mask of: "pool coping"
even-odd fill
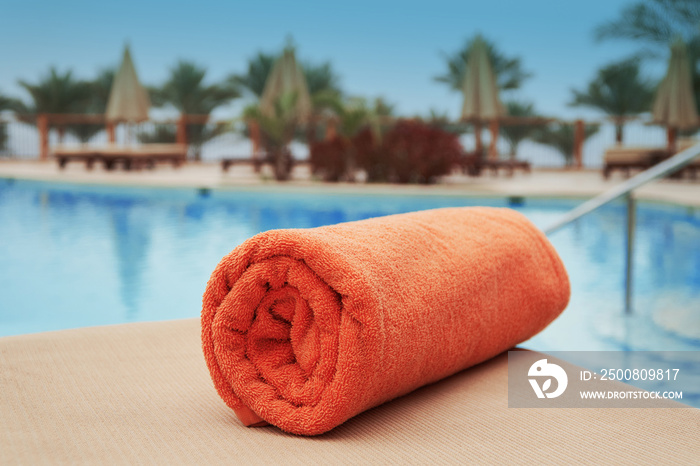
[[[65,184],[77,184],[85,186],[107,186],[131,188],[178,189],[203,189],[227,192],[258,192],[351,195],[369,195],[484,198],[503,198],[514,197],[546,199],[553,198],[585,200],[604,192],[618,184],[617,180],[610,182],[600,182],[598,170],[534,170],[532,175],[525,175],[512,178],[494,178],[482,177],[464,182],[449,181],[431,185],[406,185],[382,183],[332,183],[307,179],[282,182],[252,177],[229,179],[222,175],[212,180],[211,173],[206,173],[210,178],[198,179],[198,172],[180,176],[180,172],[168,172],[145,178],[143,173],[114,173],[96,172],[94,177],[90,172],[60,172],[46,171],[47,163],[32,161],[28,162],[4,161],[0,163],[0,179],[10,179]],[[649,202],[690,207],[700,207],[700,184],[665,180],[660,180],[634,190],[636,199]],[[210,171],[218,169],[218,164],[191,164],[191,168]],[[13,170],[12,164],[21,168]]]

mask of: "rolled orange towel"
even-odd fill
[[[558,255],[544,235],[524,216],[510,209],[478,208],[439,209],[377,218],[310,229],[271,230],[252,237],[223,258],[211,276],[203,298],[202,323],[203,350],[216,390],[246,426],[270,423],[294,434],[312,435],[326,432],[358,413],[495,356],[541,331],[566,308],[570,292],[567,274]]]

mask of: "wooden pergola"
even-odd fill
[[[39,134],[39,160],[47,160],[49,153],[49,131],[51,127],[84,124],[104,125],[106,130],[109,143],[114,144],[116,139],[115,134],[116,124],[111,122],[107,121],[104,114],[48,114],[44,113],[36,115],[36,124]],[[539,126],[557,122],[574,125],[574,168],[582,168],[582,160],[585,124],[583,120],[565,121],[552,118],[503,116],[487,122],[491,133],[491,141],[488,154],[489,158],[494,159],[498,156],[496,144],[501,126],[517,126],[526,125]],[[182,115],[175,120],[166,120],[161,123],[176,124],[176,143],[184,145],[188,144],[187,131],[187,126],[191,124],[207,124],[210,120],[210,115]],[[255,120],[251,119],[245,122],[249,130],[253,148],[253,156],[259,153],[262,147],[261,140],[262,135],[258,124]],[[338,120],[335,116],[320,116],[312,119],[316,122],[323,122],[326,126],[325,140],[331,139],[336,136]],[[398,118],[394,117],[382,117],[381,122],[388,124],[395,122]],[[454,122],[458,124],[474,124],[474,120],[465,119]],[[25,116],[21,119],[28,120],[30,116]]]
[[[115,131],[117,124],[107,120],[104,114],[51,114],[44,113],[36,115],[36,124],[39,135],[39,160],[47,160],[49,153],[49,131],[52,126],[60,126],[85,124],[104,125],[109,143],[114,144],[116,140],[116,135]],[[176,143],[184,145],[188,144],[187,137],[187,125],[192,124],[206,124],[209,120],[209,115],[182,115],[176,120],[165,121],[162,123],[172,123],[176,125]]]

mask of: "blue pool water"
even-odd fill
[[[46,183],[0,179],[0,336],[124,322],[173,319],[199,316],[202,294],[211,271],[225,254],[253,234],[273,228],[310,227],[427,208],[474,205],[509,206],[508,198],[323,194],[293,191],[279,192],[127,188]],[[611,205],[576,222],[550,237],[571,274],[572,298],[568,310],[548,328],[523,346],[546,351],[599,350],[700,350],[700,209],[640,202],[635,258],[634,315],[623,316],[624,204]],[[515,207],[542,227],[582,201],[527,199]]]

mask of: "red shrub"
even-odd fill
[[[434,183],[439,176],[447,175],[458,161],[463,151],[457,136],[432,125],[416,120],[401,120],[383,136],[380,152],[389,164],[389,180],[401,183]]]
[[[346,174],[348,167],[348,154],[349,144],[338,135],[334,138],[326,141],[312,142],[310,146],[310,161],[312,173],[321,175],[325,181],[338,181]]]
[[[391,174],[391,165],[389,159],[382,154],[382,149],[377,140],[372,130],[368,127],[356,134],[352,141],[353,147],[355,151],[357,166],[365,170],[368,182],[389,182]]]
[[[464,153],[457,136],[432,125],[414,120],[400,120],[384,134],[380,142],[369,127],[363,129],[349,140],[338,137],[328,141],[311,143],[310,160],[314,173],[321,173],[326,181],[338,181],[344,177],[351,179],[355,167],[365,169],[368,182],[429,183],[434,183],[439,176],[447,175]]]

